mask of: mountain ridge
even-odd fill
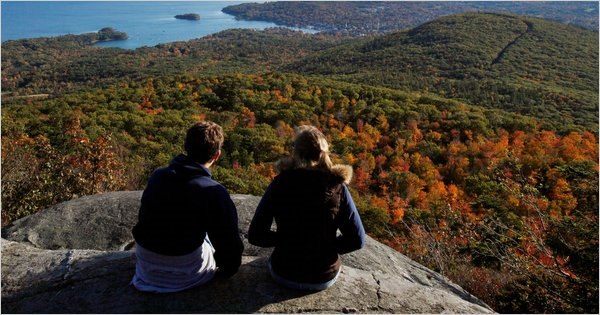
[[[3,92],[29,90],[28,94],[47,94],[51,88],[55,92],[63,88],[94,85],[98,82],[111,84],[127,78],[136,79],[157,75],[171,75],[185,73],[261,73],[276,71],[325,76],[336,80],[402,89],[409,91],[427,91],[476,105],[507,110],[554,121],[553,128],[565,125],[580,125],[589,130],[596,130],[598,125],[598,43],[597,32],[539,19],[499,13],[462,13],[436,19],[408,31],[391,33],[372,38],[349,38],[320,35],[310,35],[284,30],[251,31],[243,30],[226,31],[196,40],[164,44],[132,51],[89,47],[62,52],[59,46],[42,55],[31,47],[37,47],[38,40],[10,41],[2,44],[3,66],[2,80]]]
[[[509,110],[537,117],[551,117],[556,121],[586,125],[592,130],[597,129],[598,95],[598,42],[597,33],[539,19],[494,13],[463,13],[437,19],[405,32],[396,32],[372,39],[353,42],[334,47],[285,66],[284,70],[306,74],[330,76],[338,80],[384,86],[409,90],[428,90],[448,98],[460,99],[471,104]]]
[[[232,30],[185,42],[176,42],[132,50],[91,47],[75,48],[65,53],[59,48],[73,37],[60,37],[55,39],[11,41],[2,44],[2,87],[4,93],[22,91],[27,94],[53,94],[79,87],[83,88],[161,75],[208,73],[256,73],[281,72],[325,76],[336,80],[415,91],[429,92],[475,105],[512,111],[539,118],[549,118],[555,129],[567,125],[577,125],[596,131],[598,124],[598,43],[597,32],[539,19],[499,13],[463,13],[437,19],[407,31],[391,33],[375,37],[355,38],[305,34],[288,30],[274,29],[264,31]],[[36,48],[54,42],[42,55]]]

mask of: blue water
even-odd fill
[[[129,35],[127,40],[100,43],[95,45],[126,48],[131,49],[143,46],[154,46],[160,43],[189,40],[233,28],[243,28],[262,29],[278,26],[268,22],[235,20],[233,16],[221,12],[222,8],[244,2],[221,1],[217,2],[198,2],[187,1],[183,2],[149,1],[52,1],[42,2],[26,1],[1,1],[1,41],[16,39],[55,36],[70,34],[79,34],[97,31],[104,27],[112,27]],[[202,17],[199,21],[175,19],[175,14],[196,13]],[[313,32],[310,30],[302,30],[306,32]]]

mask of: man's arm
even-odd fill
[[[347,187],[344,184],[343,188],[339,214],[338,215],[339,229],[342,234],[337,237],[336,242],[337,250],[339,254],[343,254],[357,250],[363,247],[365,243],[365,232],[359,214]]]
[[[248,240],[251,244],[262,247],[272,247],[276,245],[276,232],[270,230],[274,216],[272,193],[272,189],[273,183],[271,183],[265,192],[256,210],[248,231]]]
[[[238,220],[237,211],[233,202],[230,197],[229,193],[221,186],[216,186],[214,191],[215,201],[215,216],[213,216],[213,222],[208,222],[208,236],[215,250],[214,257],[219,268],[219,275],[226,277],[231,276],[237,272],[241,264],[241,258],[244,247],[238,229]]]

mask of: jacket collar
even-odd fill
[[[192,160],[187,156],[183,154],[179,154],[171,161],[169,166],[174,169],[179,173],[183,175],[190,176],[205,176],[212,177],[212,173],[208,168],[201,164],[197,162]]]
[[[275,166],[279,173],[290,170],[304,169],[307,170],[318,170],[326,172],[329,172],[335,176],[339,177],[342,182],[348,185],[350,184],[353,175],[353,171],[351,165],[339,164],[334,165],[328,170],[312,168],[308,168],[298,167],[297,163],[295,159],[291,157],[285,157],[277,161]]]

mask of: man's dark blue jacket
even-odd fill
[[[237,212],[228,192],[222,185],[212,179],[212,174],[207,168],[200,164],[191,160],[184,155],[179,155],[173,159],[168,167],[156,170],[152,175],[143,193],[139,213],[139,221],[132,231],[136,242],[144,248],[159,254],[173,256],[185,255],[197,249],[204,241],[207,234],[215,250],[214,256],[220,273],[224,276],[232,275],[240,268],[243,245],[238,230],[238,221]]]

